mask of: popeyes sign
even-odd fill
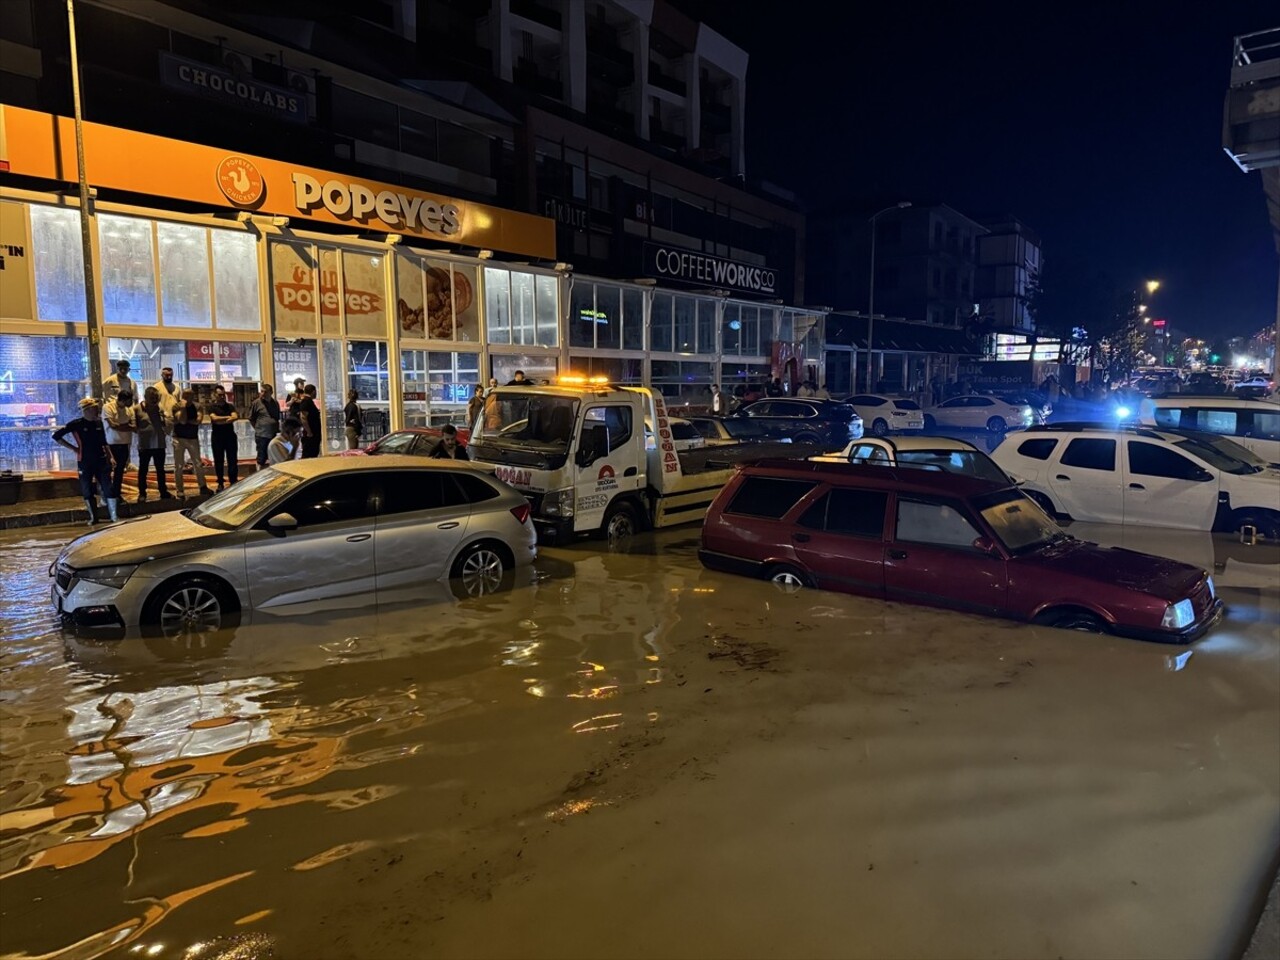
[[[221,208],[229,207],[257,214],[306,218],[315,221],[421,238],[547,260],[557,259],[553,219],[408,189],[401,186],[95,123],[84,123],[85,173],[91,186]],[[0,141],[5,144],[11,174],[72,183],[77,166],[75,128],[72,119],[0,104]]]
[[[379,313],[383,307],[382,297],[378,293],[352,288],[349,284],[340,294],[338,270],[320,270],[319,302],[321,314],[325,316],[339,316],[341,305],[345,305],[346,316]],[[277,302],[285,309],[311,311],[315,306],[315,295],[311,269],[298,265],[293,269],[290,279],[276,282],[274,286]]]

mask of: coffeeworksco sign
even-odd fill
[[[710,287],[720,287],[760,294],[775,294],[777,287],[777,274],[772,268],[747,264],[687,249],[646,242],[644,246],[644,264],[646,275]]]
[[[299,217],[373,231],[394,233],[549,260],[555,259],[555,225],[551,219],[408,189],[400,186],[98,124],[84,123],[86,175],[91,186],[282,216]],[[73,120],[0,104],[0,120],[11,173],[73,183],[77,179]]]

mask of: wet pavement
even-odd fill
[[[1184,648],[1034,627],[814,591],[784,594],[771,585],[701,570],[694,527],[639,537],[630,553],[601,554],[595,542],[545,550],[532,574],[495,596],[457,601],[447,585],[428,585],[412,596],[363,597],[364,606],[260,617],[214,635],[101,641],[62,633],[50,614],[46,568],[73,527],[0,533],[0,955],[7,957],[581,957],[1234,956],[1246,943],[1280,848],[1280,549],[1237,545],[1220,536],[1077,526],[1071,532],[1212,565],[1230,616],[1214,633]]]

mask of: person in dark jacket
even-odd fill
[[[262,383],[259,395],[250,406],[249,420],[254,429],[257,463],[260,468],[268,466],[268,450],[271,440],[279,433],[282,416],[280,404],[274,396],[273,386],[268,383]]]
[[[214,399],[208,410],[211,427],[211,441],[217,484],[217,492],[224,490],[224,466],[225,464],[227,482],[233,485],[238,481],[238,441],[234,425],[239,418],[236,408],[228,401],[224,387],[219,385],[214,388]]]
[[[111,520],[118,521],[118,500],[111,494],[113,461],[101,416],[101,407],[96,397],[86,397],[79,401],[80,416],[70,421],[53,433],[53,441],[76,453],[80,486],[88,511],[90,525],[98,522],[93,485],[96,481],[99,491],[106,500]],[[67,436],[74,436],[75,444],[67,440]]]
[[[306,384],[303,389],[303,395],[297,406],[297,416],[302,425],[301,454],[303,459],[320,457],[322,412],[316,400],[317,392],[314,384]]]
[[[469,460],[469,455],[466,449],[458,442],[457,431],[453,424],[446,424],[442,429],[442,436],[428,455],[429,458]]]
[[[147,481],[148,467],[154,465],[160,499],[171,499],[172,495],[168,490],[165,471],[166,458],[167,426],[159,392],[156,387],[147,387],[145,394],[145,399],[138,411],[138,444],[139,460],[138,479],[138,503],[147,501]]]
[[[353,389],[348,392],[348,401],[344,409],[345,434],[348,451],[357,449],[363,432],[362,412],[358,402],[359,392]]]

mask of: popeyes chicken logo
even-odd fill
[[[265,184],[261,174],[250,160],[241,156],[232,155],[222,160],[217,168],[216,177],[220,190],[229,201],[237,206],[252,207],[261,201],[265,192]]]
[[[274,284],[277,302],[282,308],[313,312],[315,307],[312,271],[304,267],[298,266],[293,268],[291,281],[279,281]],[[378,293],[358,289],[346,285],[342,291],[347,315],[374,314],[382,311],[382,298]],[[320,312],[326,316],[338,316],[340,303],[339,290],[339,278],[336,271],[322,270],[320,274]]]

